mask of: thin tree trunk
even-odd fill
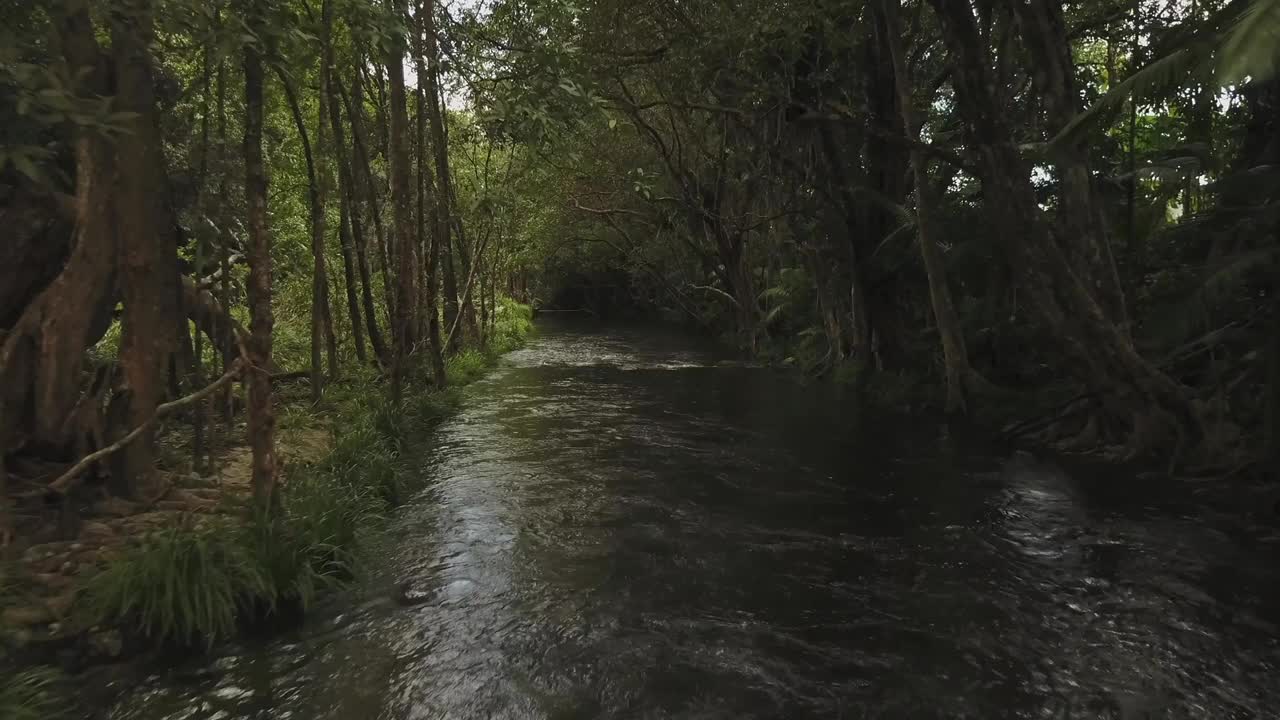
[[[293,119],[294,126],[298,131],[298,138],[302,143],[302,156],[307,162],[307,196],[310,202],[311,216],[311,256],[313,261],[311,280],[311,402],[319,402],[324,395],[324,363],[321,357],[324,340],[324,315],[320,305],[325,301],[320,285],[324,282],[324,203],[316,174],[315,157],[311,151],[311,142],[307,135],[307,122],[302,116],[302,109],[298,104],[298,97],[284,71],[277,67],[277,74]]]
[[[909,152],[916,197],[917,234],[928,281],[931,303],[942,346],[946,384],[946,411],[950,413],[967,413],[967,392],[976,374],[970,364],[960,321],[948,283],[945,260],[937,244],[938,228],[936,217],[936,201],[928,171],[928,162],[918,145],[913,144]],[[894,74],[899,110],[908,140],[914,142],[919,139],[922,123],[918,117],[912,90],[912,82],[901,45],[901,29],[898,16],[898,0],[880,0],[884,29],[884,42]]]
[[[247,344],[248,364],[248,437],[252,452],[252,486],[255,503],[262,509],[272,512],[278,504],[277,489],[278,468],[274,441],[275,423],[270,370],[273,334],[271,239],[267,223],[267,185],[262,146],[264,91],[263,63],[256,43],[246,43],[244,48],[245,108],[244,150],[246,204],[248,208],[248,247],[249,267],[248,290],[251,320],[250,338]],[[244,16],[251,31],[262,27],[261,8],[252,0],[246,0]]]
[[[433,381],[438,389],[448,385],[437,302],[440,246],[438,227],[438,210],[432,203],[439,204],[427,155],[427,137],[426,126],[429,113],[424,85],[429,73],[425,61],[427,24],[425,15],[431,10],[419,0],[414,8],[417,18],[415,37],[415,69],[418,80],[415,96],[417,116],[416,120],[418,181],[418,206],[417,227],[420,246],[424,244],[424,236],[429,235],[425,240],[424,263],[426,269],[423,308]],[[437,219],[436,227],[428,229],[427,219]]]
[[[424,0],[422,4],[421,21],[427,59],[429,63],[428,71],[421,81],[425,84],[426,108],[430,125],[438,185],[437,220],[436,232],[438,237],[435,251],[443,270],[444,312],[444,325],[451,328],[456,325],[459,314],[458,285],[453,260],[453,245],[451,238],[453,227],[451,199],[453,195],[451,176],[448,159],[448,147],[443,118],[443,112],[439,99],[439,50],[437,41],[434,14],[435,0]],[[445,350],[456,353],[459,348],[457,336],[451,336]]]
[[[205,45],[201,60],[200,143],[199,182],[197,209],[202,216],[207,216],[208,208],[207,192],[210,143],[210,94],[212,90],[211,71],[212,53],[210,45]],[[199,474],[204,468],[206,445],[206,425],[208,402],[199,402],[193,409],[193,439],[192,448],[193,470]],[[192,387],[203,387],[204,334],[197,327],[194,340],[194,360],[192,368]],[[193,265],[195,276],[201,276],[204,272],[207,248],[205,224],[201,221],[195,233],[196,237],[195,257]],[[184,328],[188,320],[185,316],[181,318]]]
[[[353,76],[353,89],[347,105],[359,169],[362,171],[366,196],[375,230],[376,249],[378,256],[388,323],[390,324],[394,311],[394,300],[389,272],[388,244],[379,199],[379,189],[372,172],[371,157],[364,120],[364,102],[359,68]],[[370,279],[367,270],[361,270],[367,287]],[[389,363],[390,356],[380,352],[383,363]],[[375,319],[371,318],[370,336],[372,341]],[[367,310],[372,306],[370,302],[365,304]],[[367,251],[362,254],[367,263]]]
[[[1077,145],[1060,152],[1057,159],[1060,206],[1056,215],[1059,243],[1078,274],[1091,280],[1094,292],[1110,319],[1125,329],[1129,324],[1124,291],[1113,255],[1109,228],[1092,183],[1086,148]],[[1076,71],[1064,18],[1061,0],[1004,0],[1017,19],[1025,47],[1031,58],[1032,76],[1042,102],[1047,129],[1052,136],[1067,127],[1079,111],[1080,94],[1077,88]]]
[[[348,317],[351,326],[357,359],[362,364],[368,363],[368,352],[366,346],[364,320],[361,314],[358,293],[358,279],[356,275],[352,235],[353,231],[353,223],[358,221],[358,217],[353,217],[353,209],[349,197],[349,178],[345,176],[347,172],[345,167],[339,171],[340,212],[339,237],[343,260],[344,284],[347,300]],[[338,162],[343,163],[345,158],[340,157]],[[335,142],[341,142],[340,136]]]
[[[231,276],[231,245],[230,218],[226,203],[219,203],[220,262],[219,301],[226,316],[219,322],[219,356],[225,359],[221,370],[227,370],[226,358],[231,356],[233,344],[233,330],[230,314]],[[226,96],[226,63],[220,63],[217,80],[218,86],[217,104],[219,156],[220,160],[218,192],[220,198],[227,198],[229,193],[228,181],[229,171],[225,158],[229,146],[227,127]],[[225,436],[230,437],[233,432],[233,389],[228,384],[217,401],[221,408]],[[221,29],[220,9],[215,9],[215,21]]]
[[[328,107],[329,95],[325,90],[328,86],[332,68],[331,53],[328,29],[332,23],[332,0],[322,0],[322,47],[319,72],[318,105],[315,153],[315,160],[320,212],[320,231],[312,253],[317,255],[314,272],[318,280],[320,295],[321,323],[325,340],[330,380],[338,380],[341,374],[339,354],[332,315],[330,285],[328,277],[324,230],[328,194],[332,177],[328,163],[330,156],[327,135],[329,119]]]
[[[351,165],[352,191],[351,195],[353,230],[358,268],[361,281],[361,295],[372,349],[382,364],[389,365],[390,356],[378,325],[371,272],[368,257],[368,245],[360,218],[357,188],[362,188],[375,228],[376,236],[382,236],[383,229],[364,136],[362,102],[357,69],[354,88],[351,96],[347,97],[340,83],[335,82],[347,108],[349,122],[351,127],[354,152]]]
[[[395,355],[392,378],[392,397],[398,402],[402,397],[409,351],[412,343],[413,310],[416,299],[413,255],[414,233],[412,206],[414,194],[410,177],[411,153],[409,143],[407,104],[403,64],[405,52],[403,35],[396,33],[388,45],[386,61],[390,84],[389,110],[390,138],[388,153],[398,266],[396,302],[396,312],[393,317]],[[398,18],[408,20],[406,0],[388,0],[388,5]]]

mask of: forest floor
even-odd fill
[[[158,473],[164,490],[151,502],[135,502],[105,495],[84,507],[76,520],[78,531],[72,539],[51,540],[31,545],[0,567],[0,628],[5,644],[12,650],[31,651],[44,662],[75,658],[76,662],[114,659],[123,652],[124,640],[117,630],[87,625],[83,589],[104,567],[153,532],[192,523],[192,517],[220,515],[241,506],[250,493],[252,453],[247,443],[243,418],[238,416],[229,431],[219,428],[233,442],[217,449],[211,469],[204,473],[192,472],[187,426],[161,437],[162,456],[168,459]],[[284,468],[304,464],[325,456],[333,443],[332,430],[313,413],[305,412],[310,406],[305,383],[300,388],[286,387],[280,394],[281,422],[276,446]]]

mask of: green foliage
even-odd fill
[[[532,309],[529,305],[519,303],[508,298],[501,298],[495,310],[495,318],[494,327],[489,342],[489,351],[500,355],[522,346],[527,338],[534,331]]]
[[[38,668],[12,674],[0,680],[0,716],[8,720],[54,720],[64,714],[65,703],[60,700],[58,692],[63,677],[56,671],[49,668]]]
[[[375,518],[378,505],[367,491],[325,474],[292,476],[282,492],[283,512],[271,517],[251,510],[247,521],[230,518],[207,519],[201,524],[188,523],[152,534],[89,583],[91,621],[135,627],[155,642],[180,646],[209,645],[233,635],[246,619],[291,608],[307,609],[322,591],[339,587],[358,575],[358,556],[363,529]]]
[[[92,580],[89,589],[92,611],[99,621],[116,622],[139,628],[143,635],[161,642],[189,645],[199,642],[210,644],[233,633],[246,603],[260,599],[272,603],[274,595],[270,580],[241,543],[239,529],[227,520],[213,520],[197,526],[178,526],[152,535]]]
[[[428,425],[445,418],[455,412],[460,405],[462,396],[457,387],[449,387],[442,391],[427,392],[419,393],[416,399],[415,415],[418,422]]]
[[[452,384],[462,386],[472,383],[484,374],[490,363],[489,357],[483,351],[472,349],[467,349],[454,356],[449,357],[446,362],[446,374]]]
[[[1230,30],[1222,47],[1218,70],[1218,76],[1223,83],[1239,82],[1248,76],[1257,82],[1268,80],[1275,74],[1280,55],[1280,0],[1252,0],[1249,6]]]

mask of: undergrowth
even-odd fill
[[[61,680],[61,676],[57,671],[47,668],[35,668],[0,678],[0,717],[10,720],[49,720],[63,715],[66,709],[65,704],[59,698],[57,687]]]
[[[507,301],[501,305],[489,347],[461,352],[447,361],[451,387],[443,391],[412,387],[402,402],[390,401],[374,372],[362,370],[342,384],[333,385],[323,406],[293,411],[290,425],[313,425],[329,420],[334,436],[327,455],[291,468],[282,482],[280,511],[269,516],[240,506],[221,516],[189,519],[178,526],[149,536],[91,581],[88,588],[90,624],[117,623],[163,645],[186,647],[211,644],[232,635],[247,622],[283,612],[306,610],[322,593],[347,585],[359,576],[362,556],[372,538],[370,531],[390,508],[406,501],[412,489],[404,458],[415,433],[449,415],[458,407],[462,394],[455,388],[477,380],[501,353],[517,347],[532,328],[530,308]]]

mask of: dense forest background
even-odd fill
[[[1278,445],[1275,171],[1280,145],[1274,65],[1280,4],[1268,1],[695,3],[507,2],[442,7],[430,2],[119,2],[8,3],[4,10],[4,135],[3,392],[4,467],[72,462],[115,444],[222,376],[218,389],[182,404],[204,446],[206,403],[230,407],[230,380],[244,382],[260,493],[273,494],[271,379],[307,368],[313,399],[348,366],[375,365],[387,373],[393,396],[417,369],[445,384],[443,357],[491,327],[502,294],[601,311],[662,312],[727,337],[756,356],[866,385],[941,379],[945,409],[1039,408],[1034,430],[1075,447],[1115,446],[1228,468],[1256,465]],[[141,496],[154,484],[154,433],[145,429],[96,466],[117,494]],[[90,468],[77,465],[47,485],[63,494]]]
[[[1280,459],[1280,202],[1280,3],[1275,0],[826,0],[820,1],[520,0],[443,5],[433,0],[11,0],[0,3],[0,381],[0,522],[6,541],[47,531],[51,514],[85,506],[83,493],[152,503],[167,490],[163,435],[180,427],[196,472],[232,443],[252,448],[252,495],[266,512],[280,505],[275,409],[282,384],[304,380],[313,404],[347,377],[370,378],[397,402],[411,389],[448,386],[450,359],[489,345],[512,300],[612,317],[664,317],[721,337],[757,358],[836,380],[896,404],[927,403],[1001,424],[1010,437],[1142,458],[1224,476],[1261,475]]]

